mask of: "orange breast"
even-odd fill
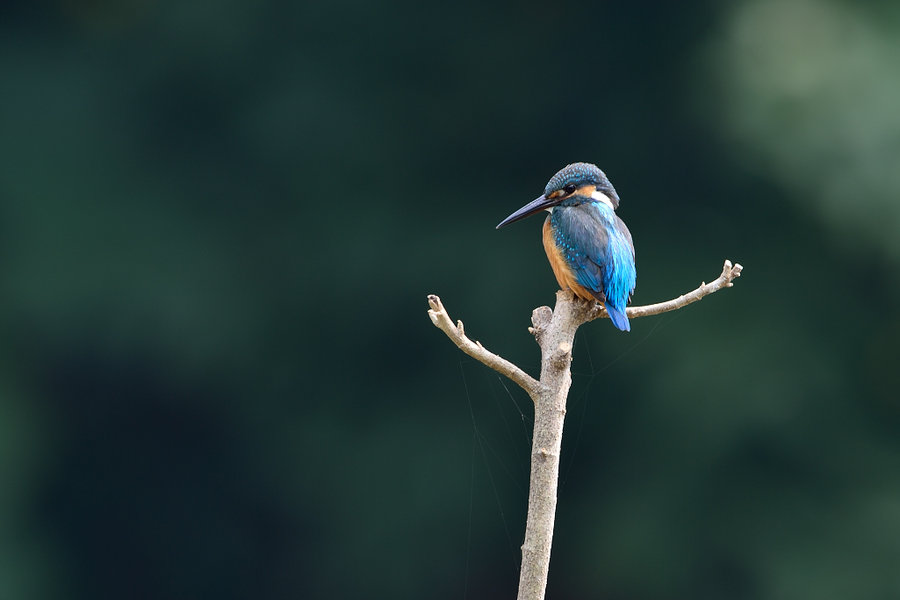
[[[550,215],[545,220],[543,227],[543,245],[556,279],[561,289],[574,291],[575,295],[584,299],[594,301],[601,300],[590,291],[582,286],[578,283],[572,270],[567,264],[561,251],[557,246],[554,240],[554,232],[551,223]]]

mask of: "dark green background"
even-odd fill
[[[627,336],[601,320],[585,326],[577,337],[549,597],[625,600],[712,599],[887,599],[900,597],[900,417],[897,337],[900,333],[900,79],[900,13],[895,3],[754,0],[732,3],[447,3],[339,1],[331,2],[6,2],[0,33],[0,598],[421,598],[513,598],[527,497],[530,405],[523,392],[458,352],[427,320],[425,295],[437,292],[473,337],[535,374],[539,352],[526,330],[533,307],[552,302],[556,285],[542,252],[537,217],[496,232],[493,225],[541,192],[549,176],[570,161],[594,161],[610,175],[637,247],[638,305],[669,299],[717,276],[726,257],[746,265],[738,285],[681,311],[636,321]]]

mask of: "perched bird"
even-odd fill
[[[614,326],[622,331],[631,331],[626,312],[626,306],[635,287],[636,275],[632,237],[624,222],[614,213],[621,201],[606,175],[595,165],[587,163],[574,163],[563,168],[550,179],[542,195],[513,213],[497,225],[497,229],[545,209],[550,213],[543,225],[543,245],[556,278],[562,290],[570,289],[576,295],[584,299],[603,303]]]

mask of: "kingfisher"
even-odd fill
[[[630,324],[626,314],[626,306],[630,299],[636,283],[635,253],[631,234],[625,224],[615,213],[621,200],[603,170],[590,163],[573,163],[558,171],[548,182],[542,195],[513,213],[497,225],[497,229],[543,210],[550,212],[543,225],[543,245],[558,284],[564,290],[571,290],[575,295],[588,301],[602,303],[615,327],[621,331],[630,331]]]

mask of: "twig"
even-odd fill
[[[725,260],[722,272],[718,278],[708,284],[704,282],[696,289],[671,300],[649,305],[628,307],[626,312],[629,318],[636,318],[660,314],[682,308],[724,288],[733,286],[733,280],[740,277],[743,267],[739,264],[732,265],[731,260]],[[597,312],[591,315],[590,319],[599,318],[608,318],[605,309],[599,310],[598,306]]]
[[[430,308],[428,314],[434,325],[440,329],[465,353],[501,374],[506,376],[523,388],[533,399],[542,389],[541,383],[530,376],[514,364],[484,348],[480,342],[474,342],[465,335],[463,323],[459,321],[455,325],[450,318],[439,297],[435,295],[428,295],[428,301]]]

